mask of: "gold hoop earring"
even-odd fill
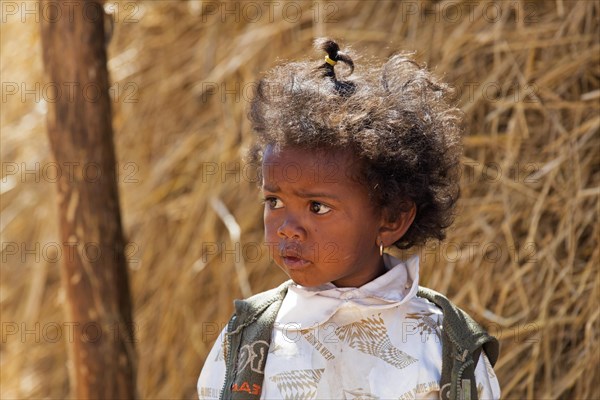
[[[383,256],[383,250],[384,246],[382,241],[380,241],[379,250],[380,256]]]

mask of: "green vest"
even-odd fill
[[[231,399],[259,400],[261,394],[265,367],[272,331],[277,314],[289,287],[293,283],[290,279],[277,288],[255,295],[246,300],[235,300],[235,313],[229,322],[224,340],[224,356],[226,365],[225,382],[219,398],[226,400]],[[492,366],[496,363],[499,352],[498,340],[490,335],[466,313],[452,303],[443,295],[427,288],[419,287],[417,296],[427,299],[441,308],[444,316],[442,326],[442,368],[440,386],[440,399],[461,400],[477,400],[477,389],[474,375],[475,367],[483,348]]]

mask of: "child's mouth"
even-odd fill
[[[302,269],[306,267],[310,264],[310,262],[301,258],[296,257],[292,256],[285,256],[282,258],[286,267],[291,270],[295,270]]]

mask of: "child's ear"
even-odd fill
[[[404,207],[404,210],[397,213],[394,218],[390,218],[390,213],[386,209],[382,214],[382,222],[379,231],[378,240],[383,242],[384,247],[390,246],[401,238],[405,234],[412,224],[416,215],[416,205],[411,201]]]

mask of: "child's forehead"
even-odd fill
[[[266,168],[282,168],[287,169],[294,168],[298,168],[310,170],[318,170],[327,169],[330,173],[334,170],[346,170],[356,163],[355,157],[350,150],[339,148],[313,148],[289,147],[280,148],[273,146],[266,146],[262,162],[263,171]]]
[[[343,149],[310,149],[295,147],[276,148],[275,146],[266,146],[263,156],[262,168],[263,182],[285,181],[291,184],[297,183],[310,184],[342,184],[353,183],[351,178],[356,175],[358,168],[358,163],[350,151]]]

